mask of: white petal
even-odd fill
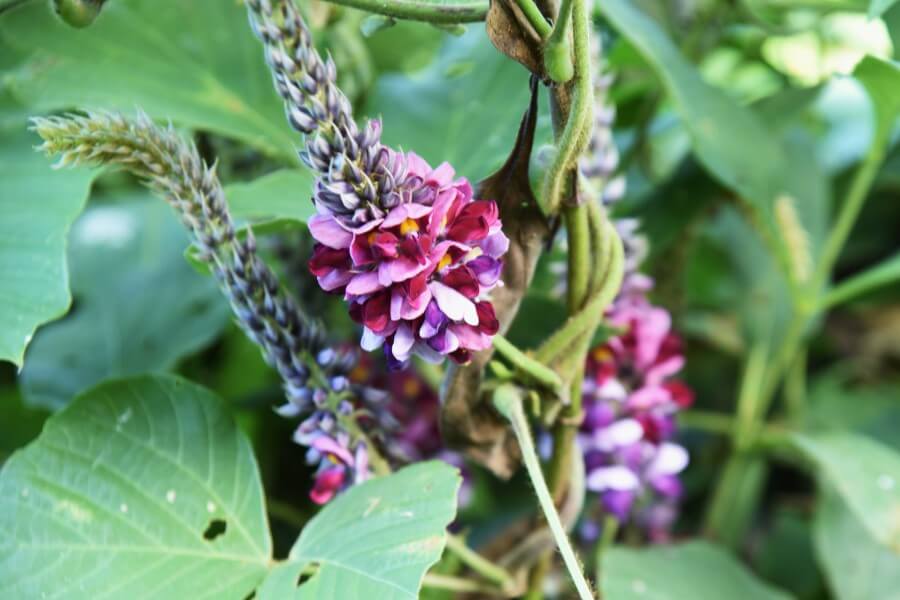
[[[413,333],[410,327],[407,323],[403,323],[398,328],[394,338],[392,349],[392,353],[397,360],[404,361],[408,360],[412,348],[415,340]]]
[[[664,441],[659,447],[656,454],[647,469],[647,474],[650,478],[661,475],[670,475],[679,473],[689,464],[689,456],[686,450],[682,446]]]
[[[623,465],[615,465],[607,467],[602,467],[591,471],[586,480],[586,484],[589,489],[596,492],[601,492],[610,489],[620,491],[624,491],[633,490],[639,487],[639,479],[635,473]]]
[[[631,419],[623,419],[595,432],[593,441],[597,449],[603,451],[611,451],[617,448],[627,446],[640,440],[643,436],[643,428],[638,421]]]
[[[362,337],[360,341],[360,346],[367,351],[372,351],[376,350],[382,346],[385,338],[377,334],[368,328],[364,326]]]
[[[454,321],[464,321],[470,325],[477,326],[479,322],[475,305],[461,293],[439,282],[432,282],[429,287],[441,311],[449,318]]]

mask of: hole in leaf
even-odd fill
[[[296,585],[298,588],[302,585],[315,575],[319,567],[318,563],[311,563],[305,567],[300,573],[297,580]]]
[[[203,538],[208,541],[212,541],[226,532],[227,526],[227,522],[222,519],[212,519],[203,534]]]

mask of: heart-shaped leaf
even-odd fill
[[[105,383],[84,394],[47,421],[44,431],[31,445],[13,455],[0,472],[0,598],[207,598],[243,600],[265,575],[272,553],[259,474],[249,443],[215,396],[202,388],[172,376],[145,376]]]

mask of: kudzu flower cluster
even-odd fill
[[[243,238],[236,233],[215,168],[205,165],[194,146],[181,140],[171,127],[162,130],[141,113],[133,122],[117,114],[88,114],[33,119],[34,128],[45,141],[40,149],[60,156],[59,166],[78,164],[119,164],[141,178],[148,186],[165,197],[189,231],[203,261],[208,264],[230,302],[242,330],[259,345],[267,362],[275,368],[283,380],[287,403],[277,410],[283,415],[303,418],[294,439],[309,448],[308,461],[319,466],[312,496],[316,502],[327,502],[341,486],[369,477],[368,450],[364,441],[345,427],[356,414],[363,412],[375,432],[391,428],[394,422],[385,406],[387,399],[383,392],[351,383],[348,374],[355,361],[353,356],[328,347],[321,327],[307,316],[281,287],[275,275],[258,256],[252,231]]]
[[[647,251],[647,241],[638,233],[639,223],[636,219],[619,219],[613,222],[623,241],[625,253],[625,275],[622,288],[607,314],[607,324],[619,332],[604,344],[592,350],[587,360],[582,398],[585,416],[578,436],[584,456],[587,488],[598,494],[603,511],[624,522],[634,517],[652,539],[663,539],[675,517],[681,486],[678,475],[689,462],[686,450],[672,441],[676,430],[675,418],[678,411],[692,404],[694,394],[680,381],[672,378],[685,364],[680,339],[671,329],[671,317],[665,309],[652,305],[647,297],[654,281],[638,271]],[[608,207],[625,194],[624,175],[614,176],[618,163],[618,154],[612,133],[615,110],[606,98],[611,81],[608,75],[601,74],[595,78],[595,125],[588,150],[579,165],[583,179],[598,192],[602,202]],[[581,531],[588,537],[597,536],[598,522],[587,509]],[[599,40],[594,39],[594,49],[599,49]]]
[[[469,181],[454,178],[453,169],[446,163],[434,169],[414,153],[399,153],[381,144],[379,121],[368,121],[361,131],[355,124],[349,102],[335,84],[335,68],[331,59],[323,61],[312,44],[312,37],[292,1],[249,0],[248,5],[254,31],[263,42],[276,89],[284,100],[289,123],[307,139],[300,153],[301,160],[319,175],[313,197],[318,213],[308,224],[317,244],[308,266],[324,290],[342,294],[350,306],[350,315],[363,326],[362,347],[368,351],[382,347],[391,368],[403,368],[413,354],[435,363],[447,356],[460,363],[468,361],[472,352],[487,349],[499,326],[487,294],[498,284],[508,241],[502,231],[496,203],[475,199]]]

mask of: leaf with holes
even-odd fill
[[[157,0],[133,0],[108,3],[90,30],[80,31],[67,26],[53,15],[49,2],[31,2],[0,15],[0,36],[16,50],[32,53],[29,60],[13,74],[12,91],[34,111],[82,108],[133,110],[136,105],[157,119],[171,119],[182,125],[232,137],[295,163],[293,145],[296,140],[284,120],[283,111],[264,63],[262,48],[247,25],[246,10],[242,3],[217,0],[193,0],[189,2],[161,2]]]
[[[72,292],[76,303],[70,316],[40,329],[28,353],[20,382],[28,405],[58,409],[76,395],[104,379],[170,369],[182,358],[208,345],[228,322],[230,311],[214,280],[196,273],[182,256],[189,239],[171,209],[160,200],[141,194],[134,198],[119,198],[120,203],[99,205],[88,209],[71,229],[69,254]]]
[[[600,568],[603,597],[618,600],[722,600],[726,599],[757,600],[789,600],[790,596],[756,578],[724,550],[705,542],[692,542],[677,545],[639,549],[615,547],[604,553]]]
[[[26,131],[24,121],[15,129],[0,131],[0,283],[0,360],[8,360],[22,366],[24,351],[38,326],[62,315],[70,305],[65,249],[68,229],[84,206],[93,175],[89,170],[52,171],[46,158],[31,150],[39,139]]]
[[[833,486],[856,516],[876,540],[900,553],[900,453],[864,435],[840,432],[817,435],[795,434],[792,439],[797,448],[818,467],[818,473],[825,483]]]
[[[307,524],[291,551],[287,562],[275,568],[258,593],[259,600],[313,600],[413,600],[417,598],[425,571],[439,559],[446,541],[445,529],[455,516],[457,493],[461,480],[456,469],[442,462],[432,461],[407,467],[390,476],[372,480],[350,489],[328,505]],[[297,587],[298,574],[303,568],[318,565],[310,580]]]
[[[74,400],[65,410],[50,418],[38,439],[12,457],[0,472],[0,598],[140,598],[243,599],[265,575],[270,560],[271,547],[259,474],[249,443],[215,396],[205,389],[172,376],[145,376],[102,384]]]

